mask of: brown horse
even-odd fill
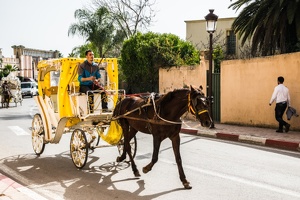
[[[5,81],[2,85],[2,107],[8,108],[9,106],[10,99],[11,97],[11,93],[7,82]]]
[[[133,172],[136,177],[140,176],[140,174],[131,155],[130,140],[135,136],[138,131],[148,134],[152,134],[153,138],[153,153],[151,162],[143,168],[143,172],[145,173],[149,172],[158,160],[158,155],[161,143],[164,139],[168,138],[172,141],[172,145],[179,173],[180,179],[186,189],[191,189],[190,183],[187,180],[182,166],[182,162],[180,152],[180,138],[179,134],[181,129],[181,121],[180,117],[188,110],[192,112],[200,122],[202,126],[208,127],[211,125],[212,121],[208,111],[208,103],[201,89],[194,89],[192,86],[191,89],[181,89],[175,90],[159,97],[155,97],[153,96],[147,100],[144,98],[134,96],[125,98],[117,104],[114,110],[114,118],[117,119],[122,128],[124,137],[124,150],[122,155],[117,158],[117,162],[123,161],[126,157],[126,153],[129,155]]]

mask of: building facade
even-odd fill
[[[0,57],[2,61],[0,68],[4,68],[4,66],[9,65],[19,69],[19,70],[16,75],[22,77],[37,79],[37,65],[40,60],[45,60],[53,58],[57,58],[59,57],[59,53],[56,49],[56,51],[49,50],[51,51],[42,50],[27,48],[21,45],[17,46],[15,45],[13,46],[12,46],[14,54],[13,56],[9,57],[3,57],[2,53],[2,49],[0,47]]]
[[[241,47],[241,42],[233,31],[231,27],[235,18],[219,18],[217,22],[217,28],[213,36],[213,44],[215,45],[217,44],[221,46],[227,58],[241,58],[243,55],[244,48]],[[189,41],[199,49],[199,50],[204,51],[209,49],[209,35],[206,29],[206,20],[204,19],[202,20],[191,20],[185,21],[186,25],[186,41]]]
[[[19,70],[20,70],[18,75],[22,77],[26,77],[30,78],[37,79],[37,65],[40,60],[45,60],[53,58],[57,58],[59,57],[59,53],[56,49],[56,51],[49,50],[51,51],[42,50],[27,48],[21,45],[17,46],[16,45],[12,46],[14,54],[14,55],[18,60],[19,58]]]
[[[2,60],[2,62],[0,68],[2,68],[7,65],[16,66],[14,67],[19,68],[19,58],[18,60],[15,56],[9,57],[3,57],[1,47],[0,49],[0,57]]]

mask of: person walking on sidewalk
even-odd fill
[[[271,106],[274,101],[276,101],[275,114],[275,118],[279,123],[279,127],[276,131],[276,132],[283,133],[283,126],[285,126],[285,132],[288,132],[290,128],[290,124],[289,124],[282,119],[283,115],[287,107],[290,106],[290,98],[289,89],[285,86],[283,84],[284,80],[285,79],[281,76],[277,78],[278,84],[274,89],[274,91],[270,100],[269,105]]]

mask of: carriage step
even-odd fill
[[[82,118],[82,119],[86,120],[90,120],[90,119],[92,120],[103,121],[107,120],[105,121],[110,121],[112,117],[112,113],[111,112],[109,113],[103,113],[99,114],[93,113],[89,114]]]

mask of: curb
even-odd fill
[[[22,179],[21,176],[15,176],[15,178],[13,178],[19,181],[17,183],[16,181],[11,178],[9,178],[7,174],[11,174],[9,175],[16,174],[10,168],[5,165],[1,163],[0,164],[0,170],[1,168],[0,177],[0,191],[1,189],[0,199],[23,199],[42,200],[46,200],[48,199],[44,197],[24,185],[30,185],[25,183],[27,181],[23,181],[26,179]]]
[[[232,133],[212,132],[207,132],[195,129],[185,128],[181,128],[181,133],[196,135],[207,137],[212,137],[214,138],[226,140],[238,142],[249,143],[253,144],[266,146],[276,148],[293,151],[300,151],[300,143],[296,142],[284,141],[265,138],[247,135],[241,135]]]
[[[0,198],[9,199],[26,199],[41,200],[45,199],[46,200],[45,198],[39,195],[33,191],[16,182],[11,179],[0,173],[0,187],[2,192]]]

